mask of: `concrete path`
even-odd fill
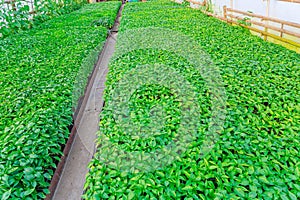
[[[88,172],[88,165],[92,158],[95,151],[95,147],[96,133],[99,128],[99,116],[104,102],[102,96],[105,85],[104,84],[108,70],[109,61],[114,52],[115,48],[117,33],[120,17],[119,15],[102,51],[95,70],[96,75],[94,81],[91,81],[90,85],[91,89],[89,94],[86,97],[86,106],[82,108],[80,120],[75,126],[77,126],[77,131],[62,173],[52,199],[57,200],[80,200],[83,193],[83,189],[86,175]],[[124,6],[119,10],[121,11]]]

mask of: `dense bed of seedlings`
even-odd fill
[[[87,178],[85,199],[281,199],[291,199],[295,200],[300,198],[300,106],[299,84],[300,70],[300,55],[277,45],[266,42],[241,28],[232,26],[210,17],[206,16],[199,11],[190,9],[174,3],[158,1],[159,2],[135,3],[127,4],[124,9],[118,38],[128,30],[135,29],[138,36],[141,27],[159,27],[180,32],[195,41],[209,54],[213,62],[220,70],[227,97],[226,109],[227,113],[223,129],[214,147],[205,157],[201,157],[201,146],[206,129],[206,123],[210,116],[211,107],[206,88],[200,73],[193,70],[191,63],[183,57],[176,55],[166,49],[142,49],[129,52],[113,61],[110,66],[105,97],[106,104],[101,117],[99,139],[99,151],[90,165],[90,172]],[[133,120],[132,124],[139,123],[141,127],[147,127],[150,122],[149,114],[153,105],[160,105],[168,120],[160,135],[143,138],[132,136],[133,130],[129,127],[123,128],[118,125],[118,120],[114,116],[114,111],[111,105],[117,97],[112,94],[118,83],[127,72],[141,65],[159,63],[178,70],[191,84],[196,92],[198,101],[201,106],[201,117],[196,140],[190,143],[187,150],[176,160],[170,164],[153,171],[118,170],[118,162],[120,158],[103,151],[103,135],[107,136],[111,143],[126,152],[138,151],[147,153],[163,147],[175,138],[178,133],[178,124],[182,113],[176,100],[177,96],[168,89],[154,84],[140,87],[130,98],[128,105],[130,115],[127,120]],[[115,165],[104,160],[102,156],[109,156],[115,159]]]
[[[30,30],[0,40],[0,67],[1,71],[0,82],[1,87],[0,94],[0,199],[43,199],[48,192],[48,187],[54,171],[62,153],[62,145],[64,145],[69,134],[68,126],[72,125],[72,109],[75,91],[83,91],[89,74],[93,67],[93,62],[96,58],[97,54],[91,52],[99,51],[107,36],[108,29],[112,26],[120,5],[119,1],[110,3],[90,4],[75,12],[56,18]],[[95,26],[94,21],[106,20],[108,24]],[[73,88],[79,78],[82,84],[75,85],[83,88]],[[88,68],[87,73],[78,73]]]

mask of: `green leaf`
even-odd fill
[[[266,184],[270,184],[270,183],[265,176],[260,176],[258,179],[262,182]]]
[[[184,187],[181,189],[186,191],[189,190],[193,190],[195,188],[192,186],[188,185]]]
[[[128,200],[130,200],[134,198],[135,197],[135,193],[132,191],[130,191],[128,195]]]
[[[235,188],[234,191],[237,195],[241,197],[245,197],[245,195],[244,191],[240,188]]]
[[[297,199],[296,195],[289,191],[288,193],[290,198],[293,200],[297,200]]]
[[[257,197],[257,193],[256,192],[252,192],[252,190],[249,194],[249,197],[252,198],[256,198]]]
[[[1,200],[5,200],[9,199],[9,198],[11,194],[12,189],[11,189],[7,191],[2,195],[2,196]]]
[[[24,193],[24,196],[28,196],[29,195],[35,191],[35,188],[31,188],[33,189],[26,190]]]

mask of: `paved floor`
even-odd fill
[[[73,143],[68,157],[54,195],[52,199],[59,200],[72,200],[81,199],[86,175],[88,172],[88,164],[91,160],[95,150],[96,133],[99,128],[99,115],[102,109],[103,104],[103,100],[102,96],[104,88],[104,84],[108,70],[108,64],[110,59],[114,52],[115,48],[117,33],[113,32],[108,38],[105,46],[100,56],[100,58],[97,64],[96,77],[91,89],[91,91],[82,115],[81,121],[76,125],[78,130]],[[116,31],[119,24],[118,21],[112,30]]]

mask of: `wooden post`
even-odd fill
[[[227,18],[227,8],[225,4],[223,7],[223,15],[226,20]]]
[[[265,38],[263,39],[266,40],[267,38],[267,36],[263,33],[266,32],[267,32],[267,28],[265,27],[263,32],[261,32],[261,37]],[[261,22],[265,21],[264,23],[266,24],[266,22],[263,18],[261,18]]]
[[[266,13],[267,17],[269,17],[270,1],[271,0],[267,0],[267,4]],[[265,28],[265,32],[268,32],[268,28],[266,26]],[[267,35],[265,35],[264,38],[264,40],[267,40]],[[267,19],[265,22],[267,26],[269,21],[268,22]]]
[[[285,28],[284,27],[284,23],[281,23],[281,29]],[[280,37],[283,37],[283,32],[281,30],[280,35]]]

